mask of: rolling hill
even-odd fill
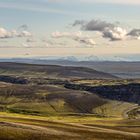
[[[52,65],[37,65],[33,64],[11,63],[0,63],[0,79],[1,83],[0,94],[0,107],[2,111],[6,111],[10,112],[27,114],[42,115],[53,115],[60,114],[58,115],[67,114],[77,114],[81,113],[86,114],[90,114],[102,116],[114,115],[105,110],[110,109],[112,105],[117,109],[119,113],[115,115],[121,116],[124,110],[128,107],[132,106],[138,102],[139,96],[138,89],[139,91],[139,84],[136,89],[134,84],[129,84],[130,80],[129,82],[119,79],[112,75],[94,70],[89,68],[79,67],[71,67]],[[90,81],[90,87],[84,85],[86,81]],[[83,82],[82,85],[75,83],[79,81]],[[120,104],[120,108],[116,108],[118,104]],[[119,82],[123,86],[117,85]],[[104,110],[104,105],[108,107]],[[126,86],[122,84],[125,82]],[[76,86],[77,90],[74,90]],[[127,93],[124,92],[127,91]]]
[[[89,68],[52,65],[40,65],[16,63],[0,63],[0,140],[20,140],[24,139],[31,140],[47,140],[45,139],[54,140],[85,140],[85,139],[89,140],[94,139],[101,140],[110,138],[111,140],[117,139],[132,140],[130,139],[138,140],[140,137],[139,120],[140,116],[139,109],[139,103],[140,96],[139,92],[140,86],[140,80],[136,79],[120,79],[112,75]]]
[[[0,66],[0,75],[6,75],[23,76],[29,76],[41,77],[58,78],[82,78],[99,79],[110,79],[117,78],[117,77],[110,74],[94,70],[90,68],[78,67],[63,66],[53,65],[39,65],[31,64],[13,63],[2,63],[1,61]]]

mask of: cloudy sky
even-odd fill
[[[63,55],[102,55],[109,54],[113,55],[120,54],[140,54],[140,0],[73,0],[0,0],[0,57],[28,57],[32,56]]]

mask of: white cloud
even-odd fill
[[[31,43],[36,42],[36,40],[34,38],[30,37],[28,38],[27,38],[26,42]]]
[[[8,38],[12,37],[12,33],[7,31],[6,29],[2,28],[0,28],[0,38]]]
[[[140,29],[132,29],[128,34],[128,36],[130,36],[139,40],[140,38]]]
[[[51,36],[54,38],[70,38],[68,37],[73,38],[79,37],[83,34],[82,33],[81,31],[72,33],[70,32],[63,32],[55,31],[57,32],[53,32]]]
[[[94,46],[96,44],[94,40],[90,37],[87,35],[83,35],[81,31],[72,33],[70,32],[61,32],[55,31],[57,32],[52,33],[52,37],[55,38],[69,38],[79,42],[80,43],[86,44],[87,45]]]
[[[60,38],[67,37],[71,37],[72,35],[72,34],[67,32],[63,32],[55,31],[57,32],[53,32],[51,36],[54,38]]]
[[[19,33],[19,37],[29,37],[33,35],[29,32],[24,30],[25,31],[23,31]]]
[[[77,41],[78,41],[85,44],[92,46],[96,45],[96,42],[91,38],[78,38]]]
[[[97,31],[101,33],[104,38],[108,38],[112,41],[122,40],[127,39],[137,39],[135,38],[139,39],[140,37],[140,29],[132,29],[128,34],[128,31],[126,29],[119,26],[115,24],[106,22],[107,21],[96,20],[92,20],[88,22],[84,22],[81,20],[76,20],[73,24],[73,26],[78,26],[78,24],[81,28],[81,30],[90,31]],[[132,38],[129,38],[130,37]]]
[[[33,35],[29,32],[24,30],[25,31],[18,32],[15,30],[9,31],[4,28],[0,27],[0,37],[1,39],[8,38],[21,37],[29,37]]]
[[[122,40],[126,38],[127,31],[124,29],[120,27],[115,27],[113,28],[106,28],[103,32],[103,37],[108,38],[109,38],[113,41],[118,40]]]
[[[81,20],[76,20],[73,25],[73,26],[80,25],[82,30],[93,31],[103,31],[107,28],[113,28],[114,26],[114,24],[108,23],[104,21],[98,20],[92,20],[88,22],[81,22]]]
[[[25,47],[30,47],[30,45],[26,43],[22,43],[22,46]]]

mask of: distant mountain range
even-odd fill
[[[6,61],[10,62],[23,61],[29,60],[27,61],[32,60],[49,60],[64,61],[64,60],[67,61],[127,61],[131,62],[136,61],[140,61],[140,54],[123,54],[121,55],[105,55],[101,56],[100,54],[100,56],[92,55],[83,55],[71,56],[73,55],[69,56],[40,56],[36,57],[20,58],[2,58],[0,59],[1,63],[3,60],[4,62]]]

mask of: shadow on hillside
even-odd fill
[[[94,87],[81,85],[70,84],[66,84],[65,87],[66,88],[78,90],[85,90],[96,94],[104,98],[115,100],[122,101],[130,102],[140,104],[140,84],[134,83],[133,84],[123,85],[115,85],[99,86]]]

